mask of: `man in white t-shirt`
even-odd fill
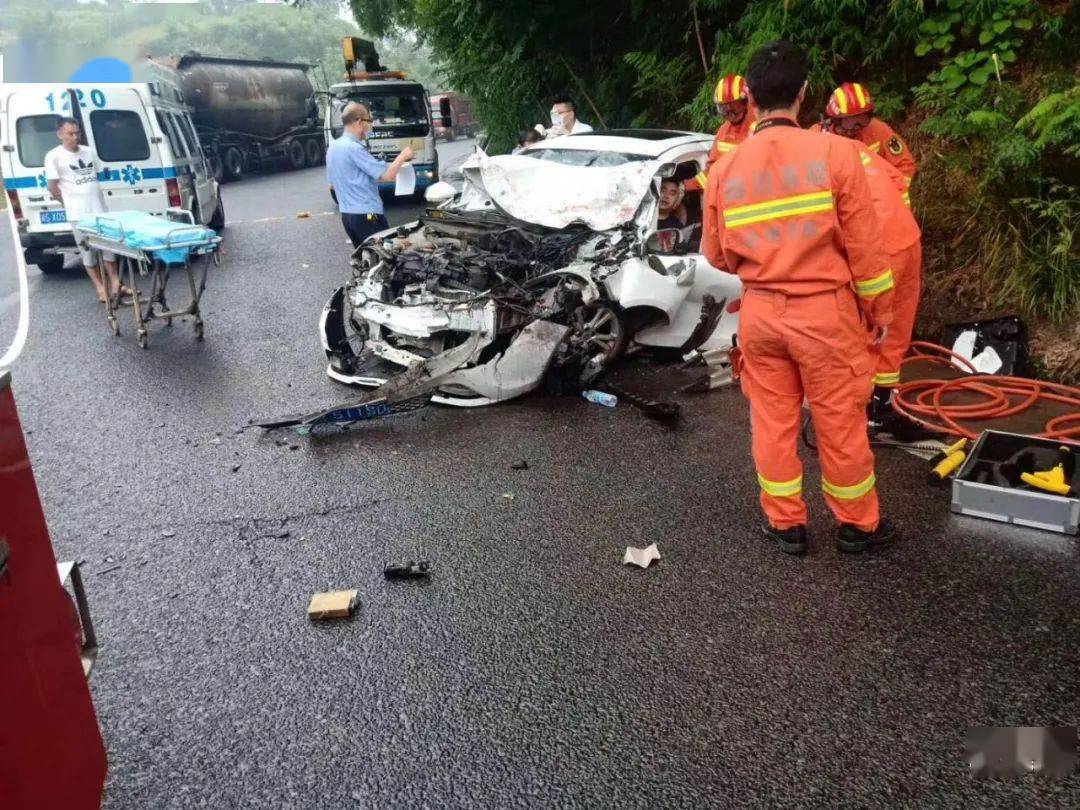
[[[99,161],[93,149],[80,143],[81,129],[75,118],[60,118],[57,134],[62,144],[47,152],[44,167],[48,189],[52,197],[64,205],[67,218],[73,229],[81,216],[94,213],[105,213],[104,198],[98,181]],[[105,302],[106,290],[98,263],[103,263],[110,280],[110,291],[121,289],[114,254],[95,250],[79,245],[80,253],[87,272],[97,290],[99,301]],[[76,232],[76,244],[79,238]]]
[[[580,121],[576,117],[576,108],[574,102],[567,97],[559,97],[554,101],[551,113],[551,120],[552,126],[548,131],[547,136],[551,137],[566,134],[572,134],[593,132],[593,127]]]

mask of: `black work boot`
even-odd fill
[[[766,536],[777,543],[781,551],[790,554],[803,554],[807,549],[807,542],[806,527],[801,525],[782,530],[774,527],[769,523],[762,528]]]
[[[895,528],[883,518],[875,531],[864,531],[851,524],[841,524],[838,531],[837,546],[840,551],[851,553],[861,552],[869,548],[886,544],[895,539],[896,533]]]
[[[893,389],[888,387],[875,386],[867,408],[868,421],[875,424],[881,424],[893,417],[895,413],[891,406],[891,402],[893,395]]]

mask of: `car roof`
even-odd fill
[[[615,129],[561,136],[536,142],[528,149],[562,149],[589,150],[605,152],[618,152],[657,158],[675,148],[698,143],[710,144],[713,139],[713,135],[683,131],[652,129]]]

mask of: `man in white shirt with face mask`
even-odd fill
[[[62,143],[47,153],[44,162],[44,170],[48,189],[52,197],[63,204],[67,218],[73,229],[81,216],[105,213],[104,199],[98,180],[98,173],[101,168],[99,159],[93,149],[80,143],[81,130],[77,119],[60,118],[57,135]],[[87,273],[96,287],[99,301],[105,302],[106,291],[99,265],[103,264],[110,280],[109,292],[127,292],[119,283],[114,254],[80,247],[80,252]]]
[[[587,133],[594,131],[591,126],[580,121],[576,117],[576,108],[573,101],[569,98],[564,96],[556,99],[551,110],[551,119],[552,127],[547,133],[549,137],[567,134]]]

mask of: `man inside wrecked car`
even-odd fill
[[[358,247],[367,237],[388,227],[378,184],[394,182],[403,164],[412,159],[412,150],[406,146],[393,162],[389,164],[372,156],[365,144],[372,129],[372,116],[370,110],[362,103],[350,102],[342,111],[343,134],[331,143],[326,158],[328,182],[335,192],[344,228],[354,247]]]
[[[784,40],[765,45],[752,56],[747,77],[749,100],[759,113],[753,135],[716,162],[707,178],[702,253],[711,264],[738,274],[744,286],[738,338],[743,357],[742,386],[750,404],[753,453],[767,534],[786,553],[805,553],[807,512],[802,495],[803,472],[796,448],[805,396],[817,433],[824,499],[838,522],[837,548],[854,553],[893,539],[893,528],[880,517],[873,457],[868,440],[865,407],[872,393],[869,328],[881,342],[893,318],[893,275],[880,248],[882,237],[871,190],[855,142],[837,136],[800,129],[796,119],[807,90],[807,64],[801,51]]]
[[[681,182],[673,178],[665,178],[661,182],[657,229],[662,250],[670,250],[675,244],[669,232],[673,230],[679,231],[679,242],[684,245],[700,239],[700,214],[685,204],[685,193]]]

